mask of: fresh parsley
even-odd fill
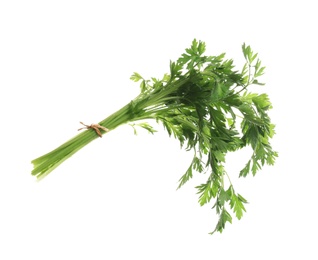
[[[52,151],[32,161],[34,167],[32,174],[38,178],[42,178],[48,174],[64,161],[99,136],[96,131],[105,134],[105,128],[110,131],[123,124],[130,123],[136,132],[135,126],[139,126],[154,134],[155,130],[145,120],[152,119],[162,124],[169,134],[179,140],[181,146],[193,153],[193,158],[184,175],[180,178],[178,189],[192,178],[195,172],[204,173],[208,176],[206,182],[196,187],[198,192],[200,205],[204,205],[213,201],[216,212],[219,216],[219,220],[214,231],[222,232],[227,222],[232,222],[231,210],[239,220],[245,211],[246,199],[235,191],[231,181],[229,186],[225,187],[225,178],[229,179],[225,167],[225,157],[227,153],[239,150],[247,146],[252,147],[252,154],[245,166],[238,175],[244,177],[250,174],[255,175],[260,170],[264,164],[273,165],[278,154],[271,147],[270,140],[275,133],[274,126],[271,122],[268,112],[272,107],[268,95],[250,92],[249,87],[254,84],[263,85],[258,78],[263,75],[265,69],[258,58],[257,54],[252,51],[250,46],[242,45],[243,54],[246,62],[240,72],[234,69],[233,59],[225,59],[225,54],[214,56],[208,56],[204,55],[206,47],[204,42],[193,40],[191,47],[186,49],[178,60],[170,63],[170,72],[159,79],[154,78],[145,79],[135,71],[130,79],[140,84],[140,94],[129,103],[96,125],[89,126],[87,131],[81,133]]]

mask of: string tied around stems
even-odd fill
[[[99,137],[102,137],[102,135],[99,129],[101,129],[105,131],[106,132],[107,132],[110,130],[98,124],[95,124],[87,125],[82,122],[80,122],[81,124],[85,126],[85,127],[78,129],[78,131],[82,130],[83,129],[91,129],[95,130],[95,131]]]

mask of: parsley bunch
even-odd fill
[[[93,128],[83,132],[54,150],[32,161],[34,168],[31,174],[39,178],[43,178],[64,161],[100,135],[106,133],[106,129],[110,131],[123,124],[145,120],[153,119],[162,124],[169,134],[180,141],[180,145],[189,151],[193,151],[193,158],[185,173],[180,179],[178,189],[193,177],[193,172],[207,173],[207,181],[197,187],[200,205],[208,204],[213,198],[215,211],[219,216],[219,220],[214,231],[222,232],[227,222],[232,222],[232,217],[227,207],[231,209],[239,220],[242,216],[245,208],[246,199],[236,192],[231,182],[226,188],[225,178],[229,178],[224,167],[226,154],[248,146],[252,148],[251,157],[238,175],[244,177],[251,173],[254,175],[264,164],[273,165],[278,152],[273,151],[269,141],[274,135],[274,127],[267,112],[273,107],[267,95],[248,92],[248,87],[253,84],[264,85],[257,80],[264,72],[265,67],[261,67],[261,62],[253,52],[250,47],[243,44],[242,49],[246,62],[241,72],[234,70],[233,60],[227,60],[224,53],[218,56],[205,56],[205,42],[193,40],[191,47],[187,49],[176,62],[170,62],[170,73],[164,75],[162,79],[153,78],[146,80],[139,74],[135,72],[131,77],[133,81],[140,82],[140,94],[128,104],[99,123],[98,135]],[[156,132],[149,123],[144,122],[136,124],[152,133]]]

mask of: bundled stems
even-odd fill
[[[99,137],[94,130],[89,130],[80,133],[62,145],[58,147],[52,151],[32,161],[34,168],[31,174],[36,176],[40,179],[47,175],[58,166],[63,162],[74,154],[92,141]],[[114,129],[120,125],[127,123],[131,119],[130,112],[130,104],[128,104],[122,108],[105,119],[98,124],[102,126],[106,127],[110,130]],[[102,134],[106,131],[101,130]]]
[[[137,121],[147,119],[155,119],[156,112],[165,110],[162,107],[163,103],[166,99],[165,97],[171,93],[176,88],[185,81],[180,82],[173,87],[168,87],[165,91],[158,93],[154,93],[146,95],[139,95],[132,101],[99,123],[99,125],[109,130],[113,130],[119,126],[132,121]],[[31,175],[35,175],[39,180],[47,175],[63,162],[85,146],[98,137],[98,135],[93,131],[86,131],[79,134],[54,150],[32,161],[34,168]],[[103,135],[105,132],[102,128]],[[148,106],[151,109],[147,110]]]

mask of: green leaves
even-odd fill
[[[141,81],[140,86],[141,94],[145,93],[145,92],[149,91],[150,85],[149,87],[148,81],[149,83],[149,80],[145,80],[139,73],[135,72],[134,72],[132,76],[131,75],[130,79],[135,82]]]
[[[239,194],[235,195],[234,190],[230,199],[230,204],[231,208],[235,214],[238,219],[240,220],[243,215],[243,211],[244,213],[246,210],[243,203],[247,203],[246,199],[245,199]]]
[[[132,81],[137,82],[138,82],[138,81],[143,79],[141,75],[139,73],[135,72],[134,72],[132,76],[130,78]]]
[[[264,74],[265,67],[261,67],[261,61],[259,60],[258,59],[255,65],[254,79],[255,78],[261,76]]]
[[[278,155],[272,148],[270,142],[275,133],[275,128],[271,121],[268,113],[272,106],[268,95],[250,92],[249,87],[254,84],[264,85],[258,81],[266,69],[258,58],[258,54],[253,52],[250,46],[242,45],[243,55],[246,61],[242,69],[236,70],[232,59],[225,59],[225,53],[214,56],[205,56],[206,47],[205,43],[194,39],[190,47],[175,61],[170,61],[168,72],[160,79],[155,78],[145,79],[138,73],[134,72],[130,79],[140,84],[140,94],[128,104],[103,120],[99,124],[112,130],[122,124],[130,123],[133,127],[136,134],[136,124],[153,134],[157,131],[148,123],[133,123],[151,119],[162,124],[170,136],[175,138],[180,142],[180,146],[193,153],[193,158],[189,165],[185,168],[185,172],[179,180],[178,189],[186,184],[197,173],[207,174],[207,180],[196,187],[198,196],[198,201],[201,206],[211,203],[219,218],[214,231],[222,232],[227,222],[232,223],[232,212],[237,219],[241,219],[245,210],[246,199],[234,190],[230,177],[226,171],[226,155],[230,152],[235,152],[247,146],[251,147],[253,153],[239,174],[240,178],[251,174],[255,175],[265,164],[273,165]],[[64,161],[91,141],[97,138],[95,133],[88,130],[72,139],[51,152],[32,161],[34,165],[33,175],[40,177],[46,175]]]
[[[137,124],[130,124],[130,126],[132,126],[134,130],[134,134],[137,135],[137,131],[135,127],[136,126],[138,126],[147,130],[149,133],[153,134],[158,131],[156,130],[152,127],[152,126],[145,122]]]
[[[191,48],[187,49],[186,48],[186,52],[190,54],[192,56],[200,56],[205,52],[206,46],[204,42],[199,41],[199,43],[195,38],[192,42]]]
[[[196,172],[209,174],[206,182],[196,187],[199,197],[198,202],[202,206],[214,200],[214,208],[219,216],[219,220],[214,231],[222,232],[227,222],[232,222],[231,214],[225,207],[229,207],[238,219],[242,218],[247,200],[233,189],[232,183],[226,188],[224,182],[224,178],[228,178],[230,183],[230,178],[225,171],[226,154],[240,149],[245,146],[250,146],[253,151],[250,159],[245,166],[239,173],[239,177],[246,177],[250,172],[254,175],[261,169],[264,164],[273,165],[278,154],[271,148],[269,140],[274,136],[274,127],[267,113],[272,107],[268,95],[248,92],[248,85],[255,84],[263,85],[255,79],[263,75],[265,68],[261,66],[261,61],[257,58],[258,54],[253,52],[250,46],[243,44],[242,49],[246,62],[240,73],[236,70],[232,60],[225,60],[225,53],[217,56],[203,56],[205,49],[205,44],[200,41],[193,40],[191,47],[187,49],[176,62],[170,62],[170,76],[166,76],[167,80],[153,81],[153,85],[148,86],[151,100],[156,100],[150,105],[160,107],[153,116],[157,122],[161,122],[169,135],[178,139],[181,146],[185,146],[187,150],[193,150],[194,154],[193,160],[179,181],[178,189],[190,180]],[[237,119],[241,118],[239,125]],[[160,99],[154,99],[157,95]]]
[[[263,94],[257,95],[256,93],[251,99],[255,106],[259,112],[262,112],[262,110],[267,110],[271,108],[272,108],[271,103],[267,94]]]
[[[204,169],[204,166],[202,161],[195,155],[192,162],[191,163],[188,169],[184,175],[180,178],[179,183],[178,189],[180,188],[193,177],[193,171],[196,171],[202,173]]]
[[[246,204],[247,200],[242,196],[234,191],[234,189],[232,185],[230,185],[230,186],[226,191],[221,187],[218,194],[215,205],[212,207],[216,208],[217,215],[218,213],[219,215],[219,220],[214,231],[209,234],[212,234],[217,231],[221,232],[224,230],[226,222],[232,223],[232,219],[231,215],[226,209],[227,204],[229,204],[231,209],[236,216],[239,220],[242,218],[243,214],[246,210],[244,204]]]
[[[207,182],[196,187],[198,190],[198,194],[200,194],[199,199],[199,204],[202,206],[208,203],[213,198],[215,198],[219,189],[219,184],[218,182],[213,180],[210,177]]]
[[[221,215],[220,213],[219,221],[217,223],[216,227],[214,231],[210,233],[211,235],[215,233],[216,231],[222,233],[223,229],[224,230],[226,222],[232,223],[232,218],[228,211],[227,212],[225,208],[222,208]]]
[[[254,54],[253,51],[252,51],[250,46],[246,46],[245,42],[244,44],[243,42],[242,48],[243,54],[245,59],[250,63],[251,63],[256,59],[257,55],[258,54]]]
[[[244,83],[250,85],[248,84],[266,85],[263,83],[261,83],[256,79],[264,74],[265,69],[266,68],[261,66],[261,62],[258,58],[256,61],[258,54],[252,51],[250,46],[246,46],[245,43],[242,46],[242,48],[243,54],[246,61],[246,64],[244,65],[242,70],[243,80]]]
[[[190,70],[196,66],[200,67],[203,60],[202,58],[202,54],[205,52],[206,48],[205,43],[200,41],[198,43],[196,39],[195,38],[192,42],[192,43],[191,47],[186,49],[186,53],[182,54],[177,63],[181,65],[182,66],[186,64],[187,64],[187,67],[186,68]]]

